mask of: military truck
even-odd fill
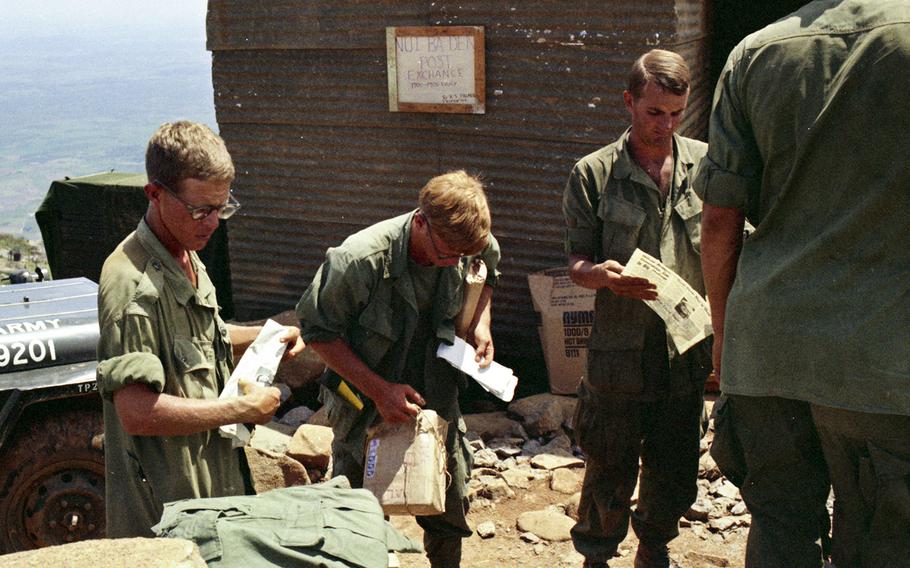
[[[96,349],[99,333],[96,302],[97,284],[85,278],[67,279],[0,286],[0,554],[105,536],[105,526],[101,404],[95,381]]]

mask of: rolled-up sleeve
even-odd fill
[[[704,202],[713,206],[746,210],[748,205],[760,190],[763,166],[762,158],[757,146],[742,97],[742,88],[738,80],[742,68],[746,64],[741,46],[730,54],[717,85],[710,121],[708,152],[702,163],[694,185],[696,191],[702,198]]]
[[[344,336],[352,318],[361,311],[368,300],[371,289],[369,271],[352,259],[346,251],[340,248],[332,248],[327,251],[326,258],[296,306],[296,314],[300,321],[301,335],[305,342],[327,342]]]
[[[497,240],[491,233],[489,236],[489,242],[486,248],[478,255],[484,262],[487,268],[487,276],[485,284],[495,288],[502,273],[498,270],[498,266],[501,256],[501,250]]]
[[[111,401],[115,392],[131,384],[145,384],[157,393],[163,392],[165,384],[165,375],[163,366],[158,356],[157,336],[154,332],[152,320],[146,315],[128,313],[118,320],[102,326],[102,331],[98,349],[99,357],[97,376],[100,392],[103,398]]]
[[[596,255],[597,245],[596,241],[597,229],[597,220],[594,205],[591,199],[591,192],[590,181],[587,174],[581,165],[576,165],[570,175],[564,191],[563,202],[563,211],[566,225],[565,250],[568,255],[579,254],[593,259]]]

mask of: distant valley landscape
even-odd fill
[[[4,85],[0,92],[0,232],[36,241],[41,238],[33,217],[52,180],[112,170],[142,173],[145,144],[157,125],[169,120],[190,119],[206,123],[216,129],[211,82],[211,56],[205,49],[199,22],[184,30],[168,30],[168,37],[150,30],[136,31],[117,29],[90,35],[44,36],[23,34],[0,36],[0,76]]]

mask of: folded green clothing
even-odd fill
[[[204,560],[212,567],[288,566],[322,568],[347,568],[352,567],[375,568],[388,566],[388,551],[423,552],[420,544],[400,534],[384,518],[382,508],[371,492],[361,489],[351,489],[347,478],[342,476],[321,484],[276,489],[259,495],[182,500],[165,504],[161,521],[152,528],[157,536],[188,539],[196,543]]]

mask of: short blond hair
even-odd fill
[[[162,124],[150,138],[146,152],[146,170],[149,182],[158,181],[179,192],[177,183],[185,179],[192,178],[204,181],[232,182],[236,173],[232,160],[223,140],[206,125],[187,121]]]
[[[689,91],[691,78],[690,70],[684,59],[678,54],[671,51],[659,49],[653,49],[639,57],[633,64],[629,74],[627,89],[635,99],[640,97],[645,86],[650,80],[665,90],[679,96],[684,95]]]
[[[434,177],[421,189],[419,196],[419,209],[428,219],[432,228],[444,241],[449,247],[466,254],[477,254],[488,244],[492,221],[489,208],[482,183],[479,178],[468,174],[463,170],[457,170]]]

